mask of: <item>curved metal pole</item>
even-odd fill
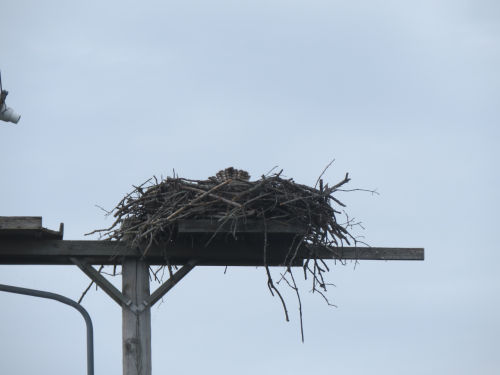
[[[87,375],[94,375],[94,362],[93,339],[93,328],[91,319],[87,311],[78,303],[68,298],[58,294],[49,292],[25,288],[17,287],[1,284],[0,285],[0,291],[33,296],[43,298],[55,300],[75,308],[80,312],[85,320],[87,331]]]

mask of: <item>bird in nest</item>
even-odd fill
[[[249,181],[250,177],[249,173],[247,171],[243,170],[236,169],[232,167],[228,167],[216,173],[215,177],[210,177],[210,179],[213,179],[219,182],[223,182],[228,180],[230,179],[234,180],[238,180]]]

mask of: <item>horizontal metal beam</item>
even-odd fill
[[[70,258],[80,258],[88,264],[121,264],[124,258],[131,257],[138,258],[142,256],[140,252],[121,243],[109,241],[34,240],[13,240],[0,238],[0,264],[73,264]],[[147,262],[152,265],[165,264],[167,257],[171,265],[183,265],[194,259],[198,260],[197,265],[227,266],[256,266],[263,265],[263,249],[262,238],[247,238],[243,241],[223,240],[213,241],[207,246],[203,243],[188,239],[181,241],[177,241],[175,245],[163,248],[153,247],[148,251]],[[335,259],[384,260],[424,260],[424,248],[349,247],[326,249],[317,247],[312,250],[316,256],[323,259]],[[290,242],[278,239],[271,239],[266,252],[268,256],[267,264],[273,266],[281,265],[289,251]],[[303,260],[310,256],[310,250],[303,246],[297,253],[297,261],[294,265],[299,266]]]

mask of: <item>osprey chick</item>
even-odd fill
[[[249,173],[247,171],[236,169],[232,167],[229,167],[216,173],[215,179],[219,182],[223,182],[229,179],[234,179],[246,181],[249,181],[250,177]]]

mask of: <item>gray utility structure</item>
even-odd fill
[[[298,234],[303,233],[303,228],[276,222],[249,221],[239,224],[235,234],[230,226],[220,228],[218,223],[200,220],[179,222],[176,242],[166,248],[152,247],[144,258],[139,250],[115,241],[73,241],[63,240],[63,224],[58,232],[42,228],[42,217],[0,217],[0,264],[23,265],[76,265],[122,307],[123,331],[123,375],[151,375],[151,325],[150,308],[196,266],[281,266],[286,259],[291,241]],[[343,247],[335,248],[316,248],[315,253],[317,258],[326,259],[381,260],[424,260],[424,248]],[[150,294],[149,275],[149,265],[165,265],[167,259],[170,264],[182,266],[154,292]],[[93,265],[122,265],[122,291],[113,286]],[[299,248],[293,266],[301,266],[304,260],[310,257],[310,250],[304,246]],[[262,256],[264,228],[267,233],[266,261]],[[206,241],[218,230],[220,234],[206,246]]]

